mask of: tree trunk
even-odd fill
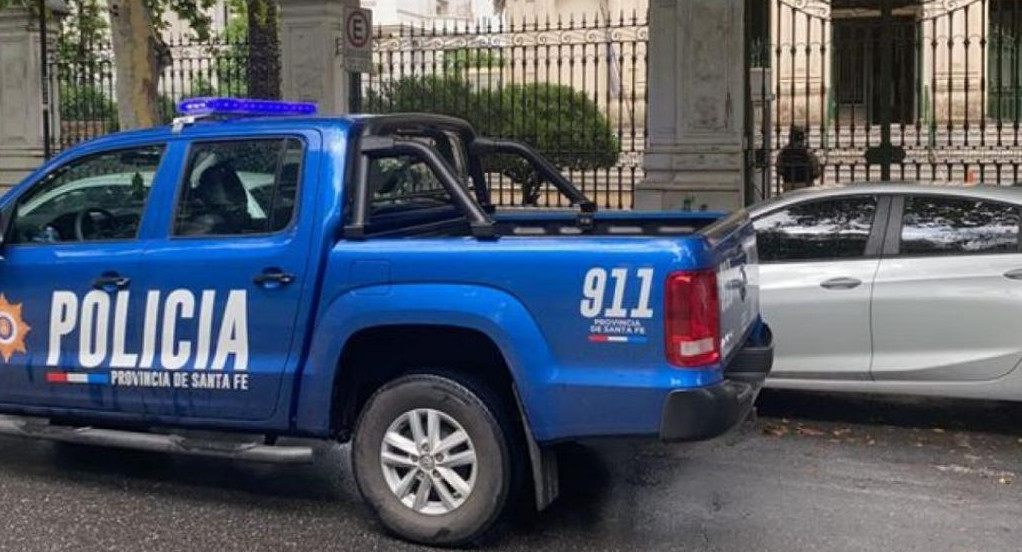
[[[246,0],[248,24],[248,50],[247,69],[248,95],[253,98],[268,99],[279,99],[281,95],[280,58],[280,50],[278,30],[278,11],[276,0]]]
[[[169,64],[170,56],[169,49],[155,30],[152,15],[146,6],[145,0],[110,0],[109,6],[111,34],[115,59],[116,91],[119,122],[121,130],[155,126],[161,122],[158,111],[158,82],[164,68]]]

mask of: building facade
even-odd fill
[[[778,123],[782,124],[863,126],[880,123],[884,104],[890,104],[890,120],[897,125],[955,125],[1014,122],[1018,117],[1020,41],[1022,33],[1022,2],[1015,0],[830,0],[767,0],[772,8],[768,14],[769,36],[753,44],[755,64],[772,70],[771,91],[778,106]]]

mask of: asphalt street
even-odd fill
[[[562,451],[563,497],[547,512],[512,524],[488,550],[581,550],[792,551],[813,550],[897,551],[1022,551],[1022,409],[1018,405],[916,401],[882,401],[793,394],[769,394],[761,398],[759,419],[712,443],[670,446],[640,441],[605,441],[567,447]],[[418,548],[383,535],[364,509],[351,479],[346,447],[323,447],[314,466],[275,466],[81,447],[2,438],[0,450],[0,551],[143,551],[412,550]]]

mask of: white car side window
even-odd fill
[[[1019,248],[1019,207],[974,199],[928,196],[911,196],[906,198],[902,223],[900,253],[907,255],[931,255],[1005,253],[1017,252]]]
[[[757,219],[754,223],[757,234],[758,246],[761,262],[782,261],[810,261],[857,258],[863,256],[868,242],[877,205],[877,196],[860,196],[812,201],[791,206]]]

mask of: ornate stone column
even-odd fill
[[[44,159],[44,144],[42,94],[42,65],[40,43],[39,20],[30,11],[15,4],[0,11],[0,191],[4,191],[40,165]],[[67,11],[62,2],[47,2],[54,16],[48,19],[48,32],[52,45],[58,26],[58,18]],[[59,99],[55,97],[51,99],[51,105],[59,105]],[[53,123],[52,128],[59,129],[59,124]]]
[[[731,210],[744,206],[744,119],[746,98],[745,71],[744,0],[652,0],[650,7],[649,68],[649,141],[645,157],[646,179],[636,188],[636,208],[641,209],[677,209],[685,207]]]
[[[349,88],[348,73],[344,70],[342,56],[337,47],[344,31],[344,7],[359,7],[359,0],[280,0],[282,76],[283,99],[290,100],[313,101],[318,102],[320,114],[339,114],[349,112]]]

